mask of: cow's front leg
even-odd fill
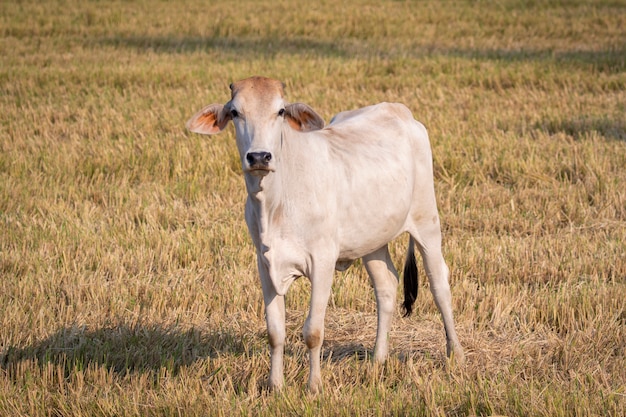
[[[311,283],[311,293],[310,310],[303,329],[304,340],[309,350],[310,366],[310,371],[308,383],[309,390],[314,394],[322,390],[321,367],[321,348],[324,338],[324,321],[326,309],[331,290],[334,269],[334,265],[330,265],[322,268],[316,268],[311,275],[310,279]]]
[[[270,348],[270,371],[268,381],[268,385],[270,389],[281,390],[284,381],[283,372],[283,361],[285,338],[286,334],[285,327],[285,307],[284,296],[277,294],[270,278],[267,268],[259,258],[258,266],[261,279],[264,299],[267,329]]]

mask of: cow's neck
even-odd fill
[[[264,176],[256,176],[249,174],[245,174],[246,184],[250,202],[253,208],[254,221],[256,222],[259,233],[259,237],[263,245],[267,246],[271,245],[272,233],[276,232],[276,229],[279,225],[284,224],[284,203],[285,199],[283,182],[281,177],[282,173],[279,167],[276,171],[271,172]]]
[[[309,276],[311,270],[309,245],[303,243],[317,233],[332,234],[332,230],[324,230],[324,220],[332,211],[318,193],[324,193],[324,187],[329,186],[327,175],[319,169],[320,163],[311,156],[327,154],[321,142],[298,136],[295,132],[288,132],[280,153],[275,160],[275,170],[264,177],[255,177],[249,174],[245,175],[249,195],[247,221],[254,223],[250,227],[260,254],[268,261],[270,277],[278,294],[284,294],[292,281],[299,276]],[[319,226],[314,230],[310,230],[310,226],[315,224]],[[323,162],[321,166],[328,167]]]
[[[250,174],[246,174],[246,184],[249,196],[255,206],[262,210],[269,209],[280,201],[280,182],[275,179],[275,172],[272,172],[263,177],[259,177]]]
[[[256,245],[259,252],[266,260],[271,281],[278,294],[284,295],[291,284],[298,276],[307,275],[306,258],[297,240],[292,239],[295,235],[289,231],[300,229],[297,224],[297,219],[290,210],[288,187],[283,183],[279,167],[276,171],[260,178],[246,174],[246,181],[249,193],[248,208],[247,220]]]

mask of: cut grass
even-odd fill
[[[622,415],[626,405],[626,170],[626,2],[438,2],[352,1],[344,4],[248,1],[237,5],[199,2],[139,2],[3,2],[0,9],[0,415],[48,416],[139,415]],[[375,337],[375,302],[363,267],[354,267],[336,277],[327,317],[323,369],[325,392],[316,398],[304,392],[308,363],[300,332],[307,310],[310,284],[300,279],[287,294],[286,391],[276,395],[262,390],[269,366],[262,298],[251,244],[243,219],[244,189],[232,131],[210,139],[186,133],[183,122],[204,104],[227,101],[229,82],[258,73],[286,82],[289,100],[310,103],[327,121],[337,112],[384,100],[404,102],[429,129],[433,148],[436,186],[444,231],[444,253],[451,269],[454,311],[468,359],[466,368],[450,367],[445,360],[443,328],[426,283],[421,286],[413,318],[396,318],[391,336],[392,354],[386,366],[378,367],[368,361]],[[390,247],[398,265],[407,245],[403,237]]]

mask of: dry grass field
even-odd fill
[[[373,1],[315,2],[248,0],[239,2],[26,0],[0,2],[0,416],[202,416],[206,415],[413,416],[621,416],[626,408],[626,0]],[[422,270],[416,312],[411,318],[394,317],[389,363],[378,367],[367,359],[373,348],[376,321],[375,300],[361,265],[336,275],[327,317],[323,364],[324,392],[316,397],[306,393],[307,355],[300,331],[308,308],[309,282],[298,279],[287,296],[286,390],[277,394],[263,389],[269,366],[262,298],[253,249],[243,218],[245,191],[232,129],[211,139],[186,132],[183,123],[203,105],[229,99],[228,83],[257,73],[285,81],[289,100],[307,102],[328,121],[337,112],[381,101],[403,101],[429,129],[434,154],[435,178],[458,332],[469,362],[462,368],[446,362],[444,330]],[[408,241],[405,236],[392,244],[392,254],[399,268]]]

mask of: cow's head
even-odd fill
[[[237,144],[244,172],[254,175],[262,176],[276,170],[276,162],[279,158],[283,139],[283,129],[287,123],[292,129],[304,132],[323,128],[325,121],[308,105],[300,103],[288,104],[284,98],[284,85],[279,81],[262,77],[253,77],[230,84],[232,99],[224,105],[218,104],[208,105],[192,117],[186,125],[190,131],[209,135],[221,132],[232,119],[236,129]]]

